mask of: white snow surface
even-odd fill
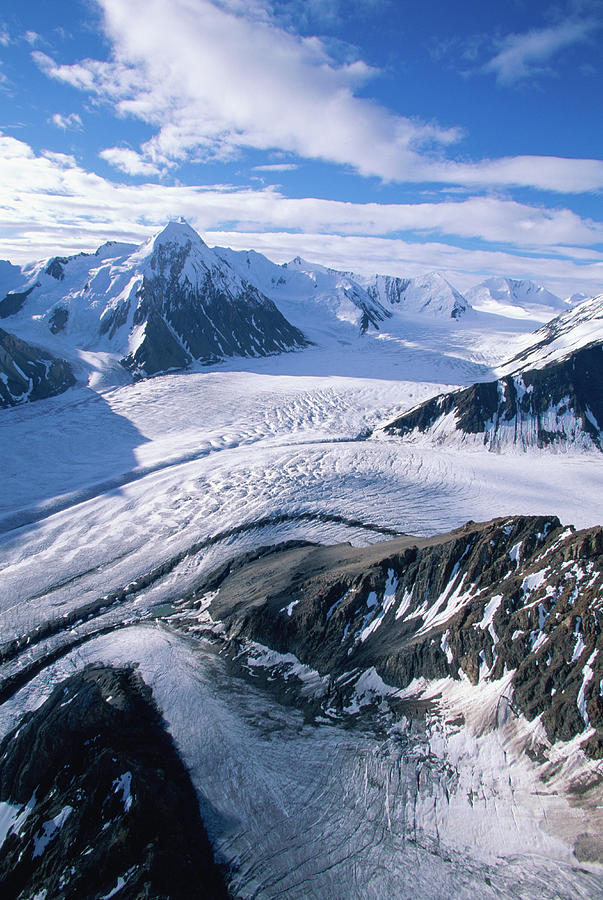
[[[13,833],[17,834],[35,805],[35,792],[29,802],[24,806],[4,801],[0,801],[0,848],[9,834]]]
[[[562,311],[567,309],[568,303],[545,289],[544,287],[528,280],[515,279],[500,276],[490,278],[465,292],[466,299],[476,310],[543,322]]]
[[[520,513],[553,514],[580,527],[598,523],[603,503],[603,459],[582,453],[528,457],[489,454],[475,449],[422,448],[384,437],[357,441],[357,435],[432,391],[434,385],[361,378],[324,378],[218,371],[209,373],[165,376],[100,394],[87,390],[10,410],[3,415],[3,492],[0,498],[0,627],[7,636],[50,614],[54,616],[127,583],[196,542],[279,514],[291,517],[325,513],[421,536],[446,531],[467,521]],[[351,539],[362,544],[385,536],[335,523],[297,524],[298,532],[326,542]],[[198,565],[195,557],[181,565],[192,577]],[[286,528],[274,527],[271,540],[291,536]]]
[[[73,811],[72,806],[66,805],[53,817],[49,820],[43,823],[42,830],[36,835],[34,835],[33,840],[34,845],[32,853],[34,859],[43,854],[49,843],[55,839],[68,817]]]

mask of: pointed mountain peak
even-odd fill
[[[188,259],[191,255],[202,260],[207,267],[215,264],[216,260],[212,250],[208,247],[200,236],[184,219],[171,219],[164,228],[142,244],[133,258],[140,263],[151,262],[153,269],[155,265],[154,261],[156,257],[171,258],[175,255],[182,258],[182,250]]]
[[[154,236],[151,241],[154,246],[165,244],[183,244],[190,240],[192,245],[199,245],[205,247],[206,245],[200,236],[189,224],[182,216],[178,218],[170,220],[160,233]]]

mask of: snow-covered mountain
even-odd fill
[[[288,263],[277,265],[255,251],[235,251],[225,248],[215,248],[216,253],[244,278],[277,303],[290,320],[305,330],[315,327],[331,328],[339,326],[353,326],[356,332],[365,333],[369,328],[380,329],[392,315],[392,311],[361,286],[355,276],[306,261],[298,256]]]
[[[476,310],[513,317],[528,318],[544,321],[560,310],[567,308],[566,302],[534,282],[527,280],[519,280],[500,276],[490,278],[465,292],[466,299]]]
[[[466,298],[449,283],[440,273],[434,272],[409,279],[378,275],[370,279],[358,278],[364,284],[369,295],[386,306],[390,305],[401,313],[408,315],[425,315],[430,317],[458,319],[471,307]]]
[[[386,427],[386,433],[443,444],[475,443],[495,452],[514,447],[523,449],[549,447],[565,451],[570,447],[603,450],[603,392],[601,379],[603,372],[603,343],[595,342],[543,366],[507,375],[496,381],[476,384],[464,389],[440,395],[403,414]]]
[[[244,278],[249,280],[280,305],[287,304],[287,316],[298,324],[316,323],[325,316],[343,323],[353,325],[363,333],[372,328],[386,331],[392,326],[391,317],[407,316],[440,319],[459,318],[470,308],[465,298],[440,274],[436,272],[410,279],[380,275],[366,276],[340,271],[307,261],[298,256],[288,263],[277,265],[255,251],[234,251],[224,248],[216,248],[216,252]]]
[[[522,351],[500,367],[501,372],[509,372],[533,367],[537,368],[559,359],[594,342],[603,342],[603,293],[585,300],[571,309],[551,319],[534,333],[532,342]]]
[[[566,305],[572,307],[582,303],[584,301],[592,298],[592,294],[587,294],[583,292],[576,292],[567,297],[564,301]]]
[[[457,352],[473,366],[468,329],[479,323],[480,334],[487,334],[489,315],[473,316],[469,301],[438,272],[412,278],[346,273],[296,257],[280,266],[258,252],[209,247],[184,220],[174,221],[141,246],[109,241],[92,253],[55,257],[20,268],[0,260],[0,319],[6,319],[8,329],[20,338],[72,363],[77,380],[108,384],[122,383],[126,369],[134,378],[187,368],[196,363],[207,366],[230,357],[261,357],[314,345],[341,354],[341,347],[371,348],[377,356],[391,360],[398,351],[407,355],[411,347],[426,346],[420,369],[440,367],[435,358],[452,360]],[[546,321],[555,313],[549,293],[533,283],[491,278],[486,309],[515,319],[520,332],[534,321]],[[497,341],[473,355],[481,362],[500,361]],[[453,327],[459,350],[445,349]],[[448,383],[470,383],[465,373],[457,380],[449,377]]]
[[[160,233],[140,247],[111,243],[103,245],[96,253],[56,258],[23,269],[23,281],[0,301],[0,318],[9,318],[16,332],[61,349],[102,351],[118,355],[123,365],[137,377],[187,367],[193,361],[212,363],[229,356],[262,356],[306,346],[305,336],[285,319],[275,305],[213,253],[189,225],[181,221],[169,223]]]

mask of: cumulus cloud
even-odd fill
[[[521,80],[551,71],[546,65],[562,50],[577,43],[582,43],[590,39],[595,31],[601,27],[602,23],[593,18],[578,20],[568,20],[554,26],[541,29],[534,29],[526,33],[508,35],[502,42],[499,52],[484,66],[484,70],[494,73],[499,84],[506,85],[513,84]]]
[[[159,168],[152,163],[146,162],[138,152],[128,148],[111,147],[101,151],[98,155],[111,165],[126,174],[148,176],[159,174]]]
[[[0,256],[19,261],[65,252],[93,249],[107,239],[141,241],[170,219],[182,214],[213,243],[223,243],[243,249],[255,248],[280,261],[298,254],[340,268],[400,274],[438,268],[455,273],[456,278],[474,283],[484,274],[514,274],[541,280],[559,293],[561,281],[568,295],[578,289],[598,293],[603,285],[603,257],[598,248],[603,242],[603,226],[565,210],[550,210],[492,197],[473,197],[456,201],[409,204],[346,203],[313,198],[289,199],[274,189],[250,190],[219,185],[210,187],[157,184],[119,184],[82,168],[72,155],[46,152],[37,155],[27,143],[0,134],[0,205],[3,210],[3,235],[0,239]],[[485,245],[475,251],[457,244],[474,237]],[[497,247],[505,242],[509,248],[504,252]],[[520,253],[514,247],[529,248]]]
[[[82,128],[83,124],[80,116],[76,113],[65,115],[58,113],[54,113],[50,120],[54,125],[62,130],[78,130]]]

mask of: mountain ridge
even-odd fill
[[[563,450],[571,445],[603,451],[603,389],[601,379],[603,368],[603,294],[556,318],[535,333],[536,342],[499,368],[501,376],[497,381],[479,382],[469,387],[439,395],[409,410],[385,426],[384,433],[410,439],[424,439],[442,445],[472,441],[496,452],[513,446],[523,449],[553,447]]]

